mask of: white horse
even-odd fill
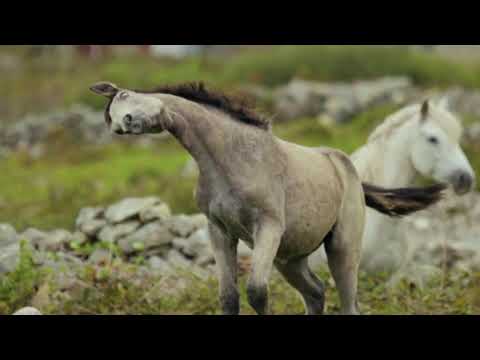
[[[367,143],[350,156],[362,180],[388,188],[400,188],[412,186],[418,177],[422,176],[441,182],[450,184],[457,195],[464,195],[473,188],[475,181],[475,174],[459,144],[463,130],[460,121],[449,111],[447,101],[443,100],[436,104],[426,101],[420,105],[411,105],[400,110],[387,118],[370,136]],[[362,268],[366,270],[388,270],[397,269],[402,265],[402,261],[407,252],[408,240],[402,237],[400,223],[401,219],[389,218],[367,209],[363,241]],[[310,258],[312,265],[318,265],[324,256],[319,251]]]

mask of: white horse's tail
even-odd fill
[[[421,188],[409,188],[387,189],[364,183],[362,184],[365,195],[366,205],[382,213],[391,217],[399,217],[411,214],[418,211],[426,209],[440,200],[443,195],[443,191],[448,187],[443,184],[437,184],[429,187]]]

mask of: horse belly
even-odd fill
[[[336,186],[326,181],[317,184],[316,190],[311,189],[300,198],[304,199],[301,201],[295,200],[296,191],[287,197],[286,230],[283,237],[278,254],[278,258],[287,260],[292,258],[296,258],[309,255],[320,247],[324,239],[336,224],[342,201],[342,193]]]

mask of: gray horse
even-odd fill
[[[248,302],[258,314],[268,314],[268,281],[274,265],[289,283],[302,295],[308,314],[322,314],[324,309],[324,285],[308,267],[307,257],[325,243],[329,266],[338,290],[343,314],[359,314],[357,299],[357,280],[365,218],[365,207],[369,206],[389,216],[402,216],[424,209],[440,199],[444,186],[440,185],[422,189],[384,189],[362,183],[348,156],[337,150],[325,148],[322,152],[281,140],[273,135],[268,121],[258,115],[243,101],[205,88],[202,83],[160,88],[150,92],[122,89],[110,83],[102,82],[91,87],[92,91],[109,99],[105,114],[106,121],[111,131],[117,134],[149,134],[169,131],[196,160],[200,172],[196,196],[199,209],[208,216],[212,245],[218,270],[220,301],[224,314],[239,314],[239,296],[237,288],[237,246],[240,238],[253,250],[252,267],[247,286]]]

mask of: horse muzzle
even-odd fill
[[[450,178],[450,182],[452,185],[454,190],[457,195],[464,195],[471,191],[475,184],[475,180],[474,176],[467,172],[463,171],[456,171]]]

